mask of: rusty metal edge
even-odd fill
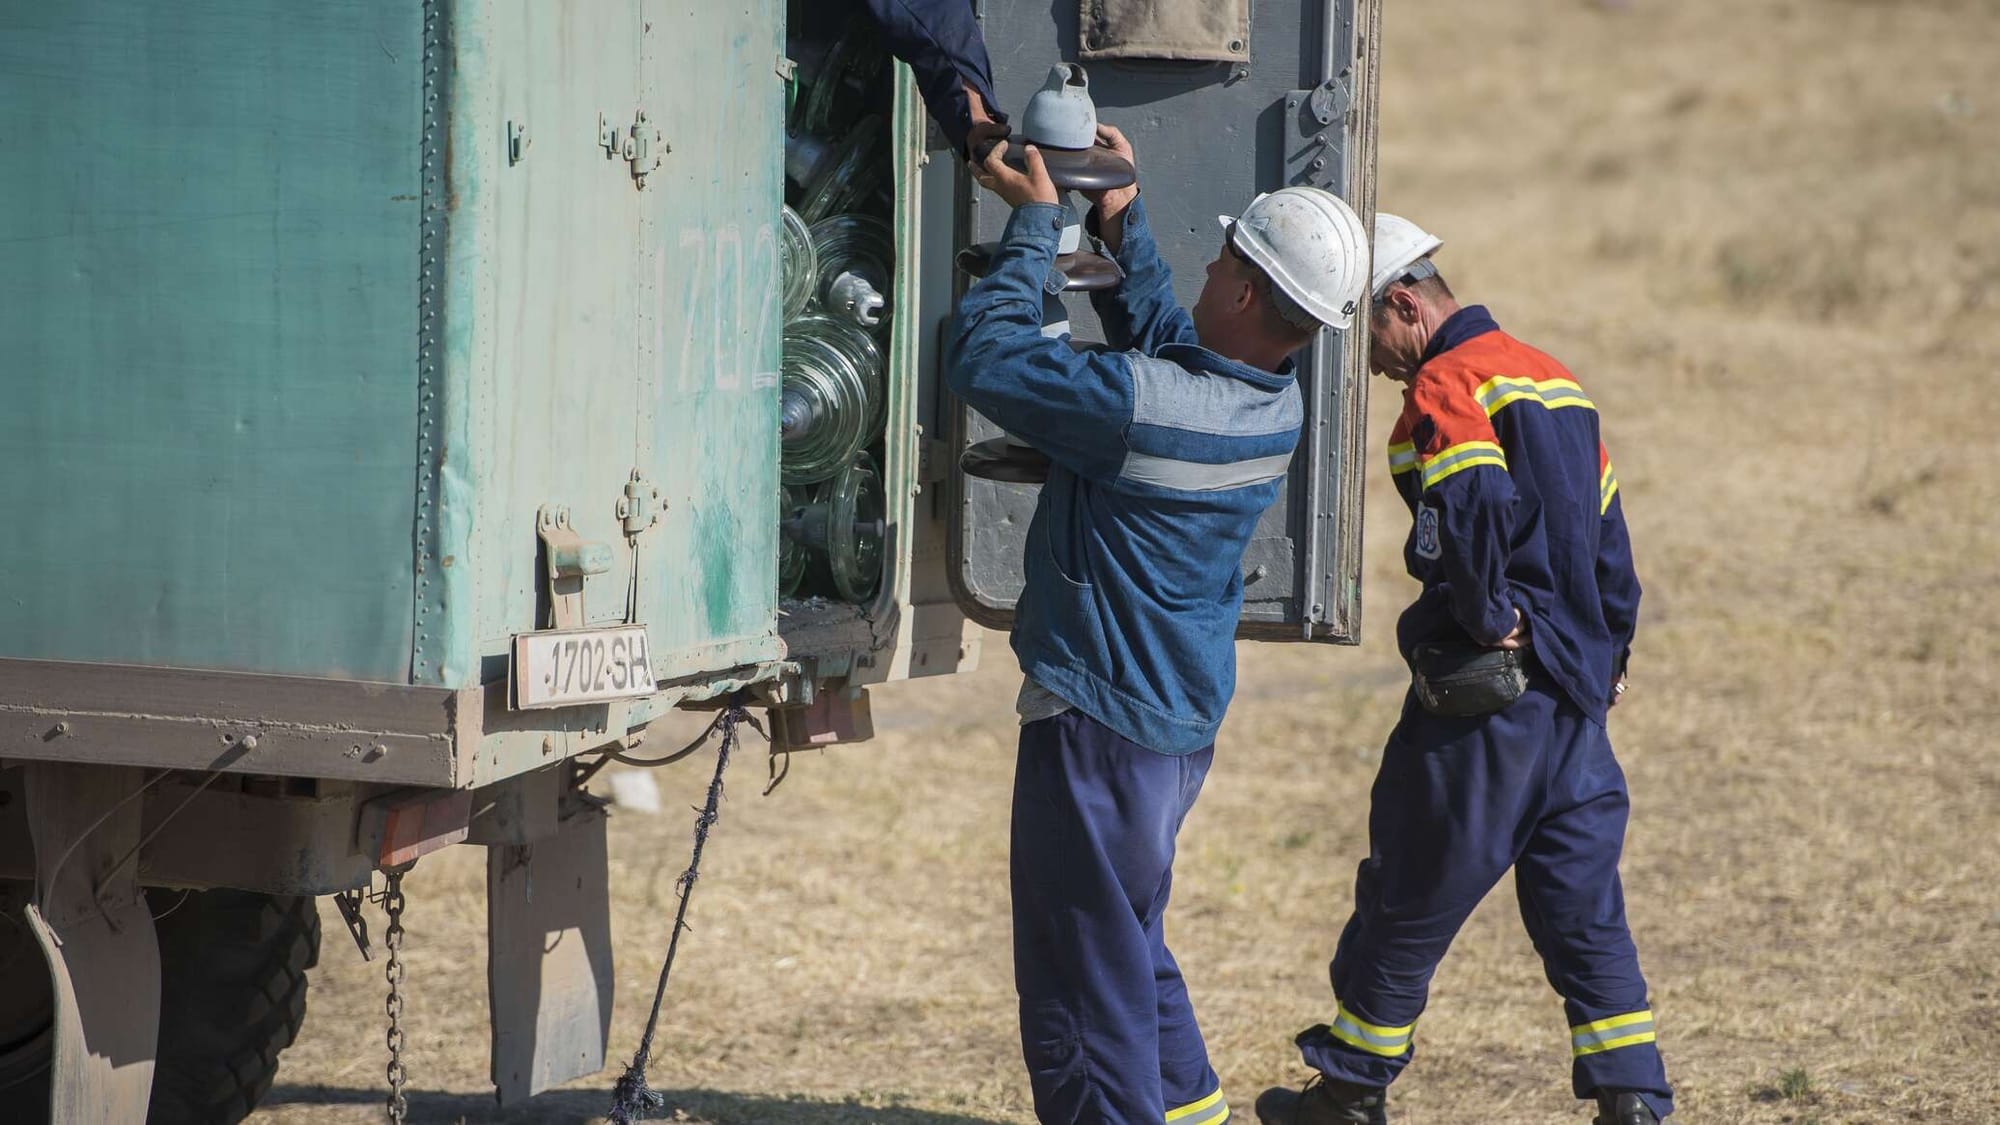
[[[470,780],[457,748],[478,745],[478,707],[460,707],[462,694],[443,689],[366,682],[172,668],[0,659],[0,758],[209,770],[451,787]]]

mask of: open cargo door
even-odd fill
[[[1214,216],[1237,213],[1256,193],[1292,184],[1313,184],[1339,193],[1372,226],[1374,183],[1375,34],[1381,0],[1274,0],[1216,5],[1203,0],[1161,0],[1153,5],[1101,5],[1082,0],[989,0],[981,16],[1003,105],[1017,112],[1058,61],[1083,61],[1100,118],[1128,134],[1138,155],[1150,218],[1183,306],[1192,306],[1220,241]],[[1264,518],[1244,557],[1245,597],[1239,633],[1249,637],[1354,643],[1358,640],[1360,524],[1366,377],[1366,335],[1326,333],[1300,360],[1307,419],[1283,494]],[[1022,544],[1037,499],[1038,486],[999,483],[956,474],[949,565],[961,607],[982,624],[1005,629],[1022,586]],[[960,244],[998,239],[1010,209],[960,174],[956,225]],[[947,404],[952,454],[1000,432],[968,407]],[[1103,340],[1102,327],[1081,294],[1066,297],[1076,340]],[[1119,13],[1153,11],[1144,25],[1119,26]],[[1093,13],[1080,39],[1080,7]]]
[[[785,129],[784,0],[688,5],[641,0],[645,128],[655,129],[667,145],[640,195],[639,355],[642,369],[637,460],[643,478],[626,508],[628,530],[639,527],[638,610],[651,631],[656,675],[665,680],[750,666],[784,656],[777,630],[780,342],[783,328],[780,215]]]

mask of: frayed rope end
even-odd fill
[[[650,1088],[645,1079],[643,1062],[635,1059],[615,1084],[613,1104],[608,1118],[615,1125],[632,1125],[654,1112],[664,1108],[666,1101],[665,1095]]]

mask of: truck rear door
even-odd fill
[[[1220,241],[1214,216],[1237,213],[1256,193],[1308,183],[1340,193],[1372,226],[1375,166],[1373,149],[1376,41],[1381,0],[1256,0],[1157,0],[1151,5],[988,0],[981,16],[1003,106],[1017,113],[1058,61],[1083,61],[1100,119],[1125,131],[1138,154],[1150,217],[1183,306],[1192,306]],[[1328,332],[1299,359],[1308,416],[1282,497],[1265,516],[1244,558],[1245,595],[1240,636],[1354,644],[1359,639],[1360,527],[1366,376],[1366,330],[1344,335]],[[1008,628],[1022,584],[1022,541],[1036,502],[1038,487],[958,476],[949,565],[967,615],[993,628]],[[957,227],[960,244],[998,239],[1010,210],[960,173]],[[954,402],[944,407],[954,453],[1000,432],[969,408]],[[1103,340],[1102,327],[1081,294],[1065,298],[1076,340]],[[1116,12],[1149,11],[1146,23],[1119,24]]]

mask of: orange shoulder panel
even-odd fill
[[[1464,361],[1462,345],[1424,365],[1407,394],[1398,429],[1406,431],[1419,456],[1428,457],[1466,442],[1498,442],[1487,413],[1474,394],[1482,381],[1477,368]]]
[[[1540,381],[1555,379],[1575,380],[1570,371],[1554,357],[1515,338],[1503,331],[1495,331],[1473,338],[1447,354],[1449,358],[1464,353],[1460,361],[1482,373],[1475,381],[1475,386],[1495,376],[1525,377]]]

